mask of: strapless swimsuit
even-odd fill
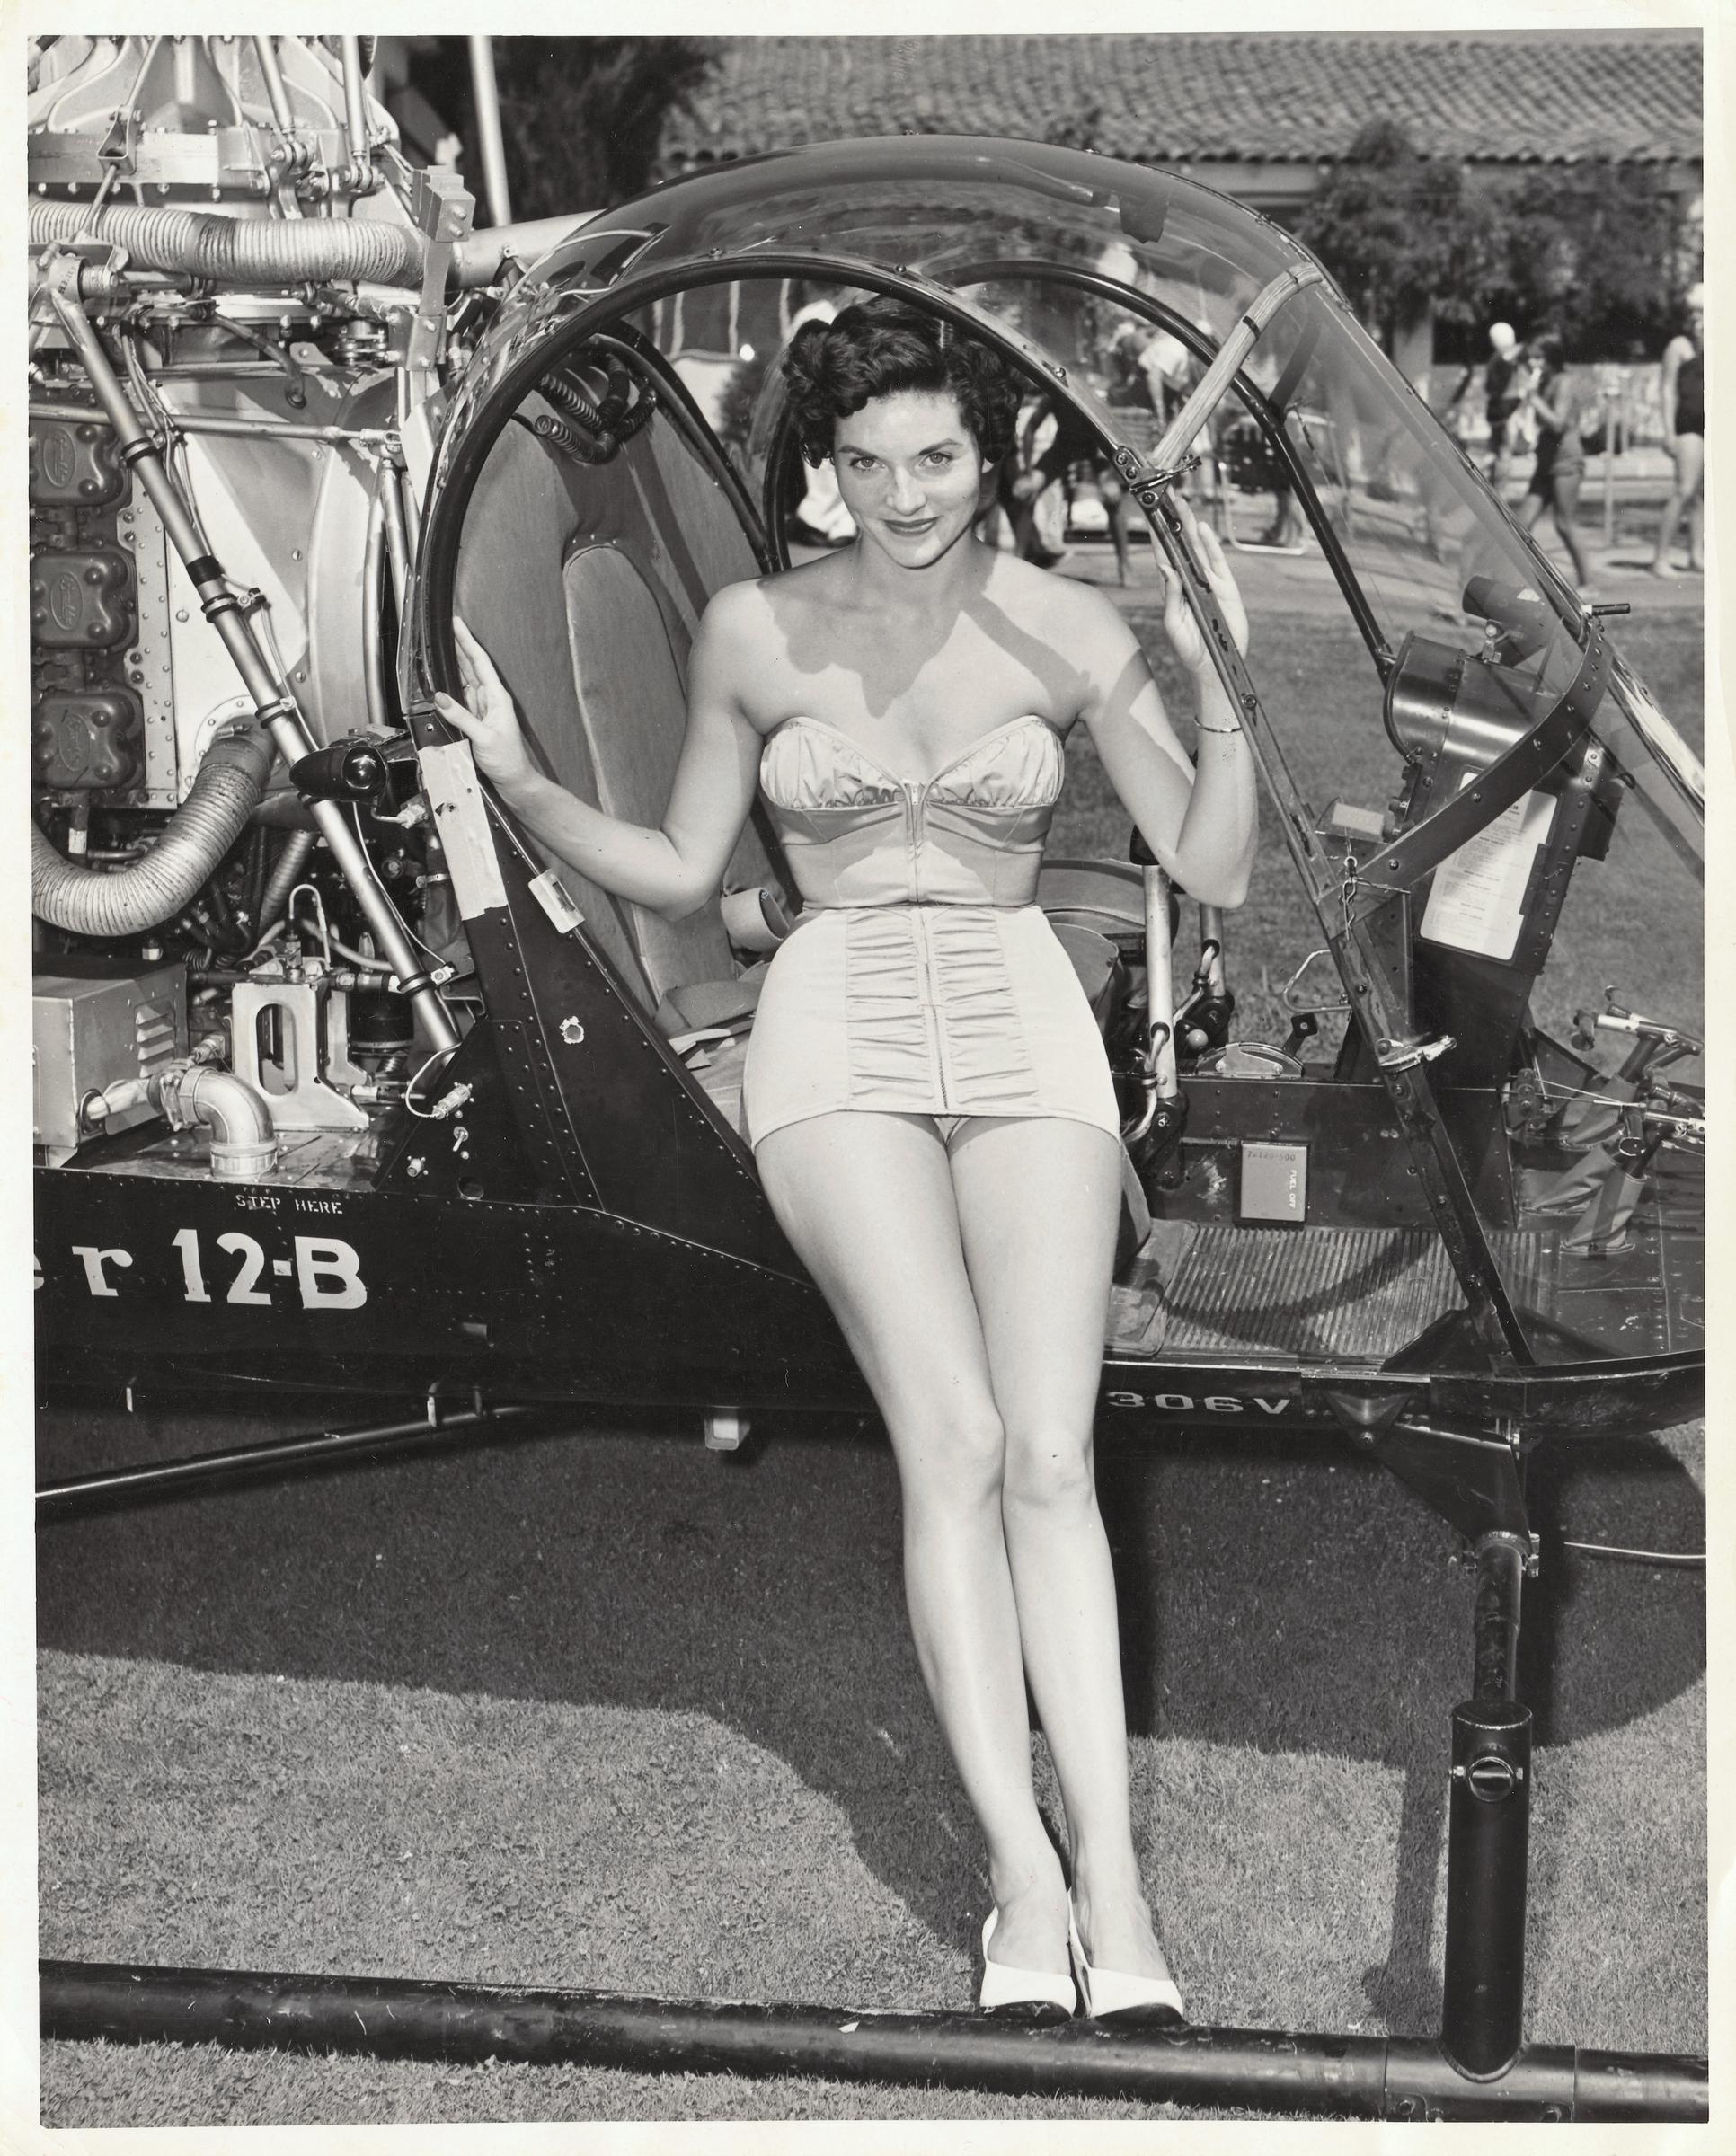
[[[900,780],[846,734],[819,720],[793,716],[766,737],[759,779],[804,906],[795,929],[776,952],[761,994],[748,1048],[743,1101],[748,1136],[755,1146],[782,1126],[840,1109],[932,1115],[943,1122],[974,1117],[1055,1117],[1082,1121],[1119,1135],[1119,1113],[1102,1038],[1072,964],[1034,899],[1042,849],[1066,767],[1060,738],[1044,720],[1027,715],[988,732],[924,784]]]

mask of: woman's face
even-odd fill
[[[835,424],[834,463],[840,495],[864,537],[902,567],[921,568],[939,559],[970,531],[977,516],[985,461],[952,393],[903,390],[876,400]]]

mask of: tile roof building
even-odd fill
[[[1702,139],[1702,56],[1697,32],[1598,34],[1559,35],[1235,34],[747,38],[719,40],[719,62],[690,109],[665,124],[662,168],[671,174],[784,146],[842,137],[910,132],[989,134],[1069,142],[1108,155],[1183,171],[1263,208],[1301,201],[1372,117],[1398,120],[1419,155],[1487,165],[1611,160],[1680,167],[1684,193],[1698,193]]]

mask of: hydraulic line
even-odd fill
[[[294,221],[216,216],[179,209],[109,203],[93,218],[88,204],[34,199],[30,204],[30,243],[34,247],[87,236],[123,246],[133,266],[161,270],[183,270],[226,284],[275,288],[305,282],[361,281],[402,287],[417,285],[422,274],[423,242],[411,230],[373,219],[311,217]]]
[[[263,726],[291,768],[314,747],[297,708],[282,692],[242,604],[229,588],[221,564],[202,544],[190,509],[155,443],[142,427],[92,324],[79,308],[55,293],[55,309],[117,437],[121,459],[134,468],[199,596],[201,609],[223,641]],[[460,1038],[389,897],[379,883],[363,844],[335,801],[311,801],[310,812],[359,905],[381,953],[403,983],[435,1048],[456,1049]]]

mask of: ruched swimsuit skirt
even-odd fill
[[[772,960],[749,1037],[744,1087],[746,1133],[755,1146],[784,1125],[841,1110],[970,1117],[1055,1117],[1081,1121],[1119,1136],[1119,1111],[1100,1031],[1071,963],[1034,899],[1042,846],[1064,775],[1064,751],[1053,728],[1031,715],[988,733],[924,786],[899,780],[847,736],[820,720],[794,717],[767,737],[759,777],[804,906],[797,926]]]

